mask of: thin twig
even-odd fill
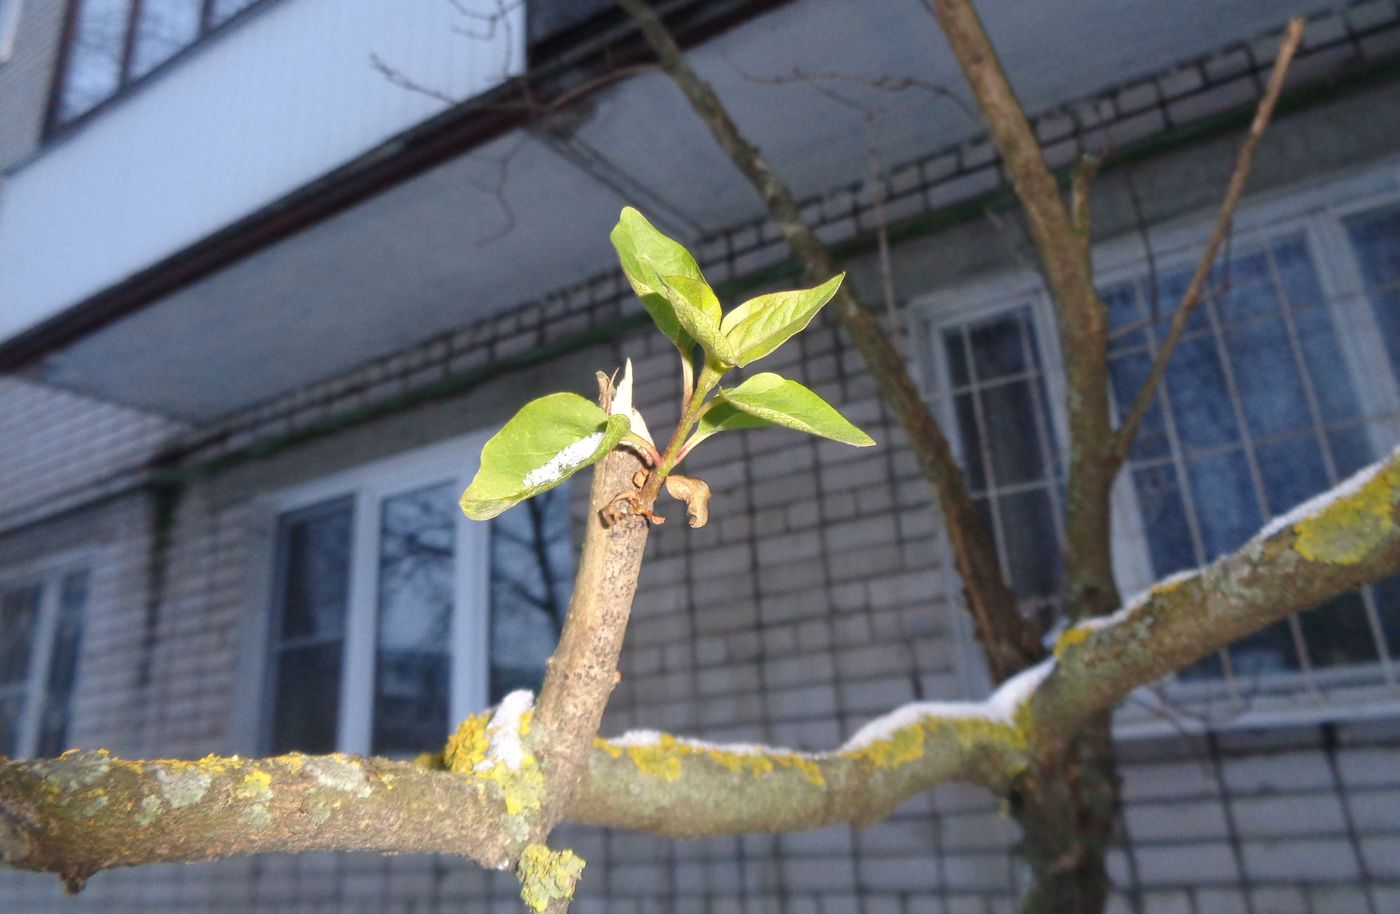
[[[1133,400],[1132,407],[1115,433],[1115,453],[1119,462],[1125,460],[1191,314],[1199,302],[1221,246],[1229,241],[1233,219],[1252,167],[1257,148],[1273,114],[1291,62],[1301,42],[1304,24],[1303,18],[1293,18],[1288,24],[1263,97],[1260,101],[1253,121],[1242,145],[1212,232],[1195,272],[1178,306],[1167,335],[1147,378]]]

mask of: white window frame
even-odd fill
[[[1388,453],[1400,438],[1400,391],[1376,327],[1343,221],[1351,216],[1400,205],[1400,156],[1338,176],[1330,176],[1245,200],[1235,215],[1232,239],[1234,251],[1248,250],[1289,234],[1303,234],[1334,318],[1338,339],[1365,415],[1381,417],[1366,424],[1373,454]],[[1263,726],[1369,716],[1400,711],[1400,689],[1395,679],[1400,657],[1394,657],[1382,676],[1366,675],[1373,664],[1268,675],[1246,696],[1233,680],[1168,681],[1165,689],[1139,689],[1134,707],[1120,713],[1115,728],[1123,736],[1154,736],[1207,726]],[[1049,393],[1052,420],[1062,446],[1068,441],[1064,411],[1064,374],[1053,305],[1037,273],[1017,269],[911,299],[907,312],[924,390],[960,459],[962,446],[948,394],[950,375],[937,342],[939,329],[1030,307]],[[1124,597],[1150,587],[1155,580],[1131,476],[1125,471],[1116,480],[1111,500],[1115,533],[1114,572]],[[1147,229],[1158,273],[1196,262],[1214,222],[1215,212],[1198,212]],[[1135,231],[1094,246],[1095,282],[1102,288],[1141,275],[1147,262],[1143,235]],[[963,685],[969,695],[986,694],[989,684],[953,575],[945,575]],[[1362,677],[1372,680],[1364,685],[1348,685]]]
[[[25,684],[25,700],[15,752],[15,757],[33,757],[37,752],[42,710],[47,699],[47,685],[53,657],[54,640],[61,610],[61,593],[63,578],[79,572],[88,574],[89,590],[84,612],[91,603],[95,556],[91,548],[66,552],[30,562],[0,569],[0,594],[34,585],[40,586],[40,599]],[[79,658],[75,676],[80,678],[82,665]],[[74,695],[78,691],[75,680]]]
[[[260,504],[258,522],[267,547],[261,557],[263,572],[258,582],[245,656],[255,657],[251,672],[259,686],[255,713],[239,727],[243,744],[264,752],[270,732],[273,696],[269,687],[273,666],[274,609],[281,596],[273,591],[278,547],[277,525],[283,515],[348,496],[353,502],[350,563],[337,724],[336,750],[363,755],[370,751],[374,699],[381,508],[384,499],[448,481],[461,491],[475,474],[486,433],[476,432],[408,453],[385,458],[274,493]],[[489,525],[472,521],[456,510],[454,604],[450,638],[449,719],[458,721],[486,706],[489,686],[489,587]]]

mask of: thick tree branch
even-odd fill
[[[1044,656],[1035,627],[1018,613],[1014,594],[1002,578],[991,540],[967,493],[964,479],[945,437],[923,401],[901,357],[871,311],[861,302],[850,283],[843,284],[834,301],[838,318],[864,358],[884,398],[905,433],[922,472],[934,490],[943,513],[956,566],[964,586],[968,605],[994,681],[1000,682]],[[690,66],[668,28],[644,0],[617,0],[619,6],[638,23],[666,73],[671,77],[727,156],[757,191],[789,245],[809,282],[821,282],[839,271],[828,247],[806,226],[793,193],[739,129],[714,91]]]
[[[1289,67],[1302,39],[1304,20],[1296,17],[1289,22],[1263,96],[1260,101],[1254,118],[1242,144],[1211,234],[1193,275],[1178,305],[1167,333],[1146,379],[1137,393],[1115,435],[1115,457],[1120,464],[1126,459],[1190,316],[1199,302],[1220,249],[1230,232],[1234,215],[1243,193],[1259,143],[1270,121],[1283,87]]]
[[[1074,733],[1142,686],[1289,615],[1400,570],[1400,450],[1271,525],[1238,551],[1200,570],[1168,579],[1112,616],[1084,621],[1061,634],[1054,657],[1010,680],[985,702],[911,704],[873,722],[835,752],[808,753],[758,746],[716,746],[654,733],[591,742],[566,817],[574,822],[684,836],[784,831],[878,820],[904,800],[945,781],[968,781],[1003,792],[1041,759],[1059,752]],[[61,874],[74,887],[100,868],[160,861],[197,860],[270,851],[343,850],[455,853],[494,867],[511,861],[512,780],[491,762],[477,717],[448,746],[457,773],[428,770],[404,763],[346,756],[127,762],[101,752],[74,752],[56,760],[0,763],[0,853],[9,865]]]
[[[1380,580],[1400,570],[1400,452],[1271,523],[1241,549],[1197,571],[1168,578],[1109,617],[1083,622],[1061,634],[1056,647],[1057,667],[1034,698],[1032,714],[1042,737],[1071,732],[1092,714],[1114,706],[1136,688],[1198,660],[1293,613],[1309,609],[1362,584]]]
[[[1109,495],[1115,470],[1107,381],[1107,315],[1093,283],[1088,234],[1087,200],[1076,200],[1076,218],[1067,213],[1055,178],[1043,156],[1039,142],[1003,70],[994,49],[970,0],[930,0],[932,9],[969,84],[1026,215],[1049,291],[1056,305],[1059,336],[1066,355],[1067,411],[1070,442],[1066,528],[1069,615],[1074,618],[1101,614],[1116,605],[1118,597],[1112,573]]]

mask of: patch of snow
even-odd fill
[[[610,415],[628,415],[630,422],[630,431],[643,439],[655,448],[655,443],[643,417],[634,405],[633,396],[632,362],[629,357],[625,362],[622,379],[615,390],[613,400],[609,411]]]
[[[1256,535],[1255,539],[1268,538],[1297,523],[1318,513],[1331,504],[1356,493],[1374,478],[1386,464],[1400,454],[1400,447],[1396,447],[1388,457],[1358,471],[1338,486],[1320,494],[1297,506],[1285,514],[1271,519]]]
[[[633,730],[625,733],[620,736],[607,740],[614,745],[624,747],[640,747],[656,745],[660,743],[662,735],[659,731],[647,730]]]
[[[1180,583],[1199,574],[1201,570],[1192,568],[1176,572],[1154,583],[1151,587],[1134,595],[1119,609],[1111,614],[1082,620],[1074,625],[1074,629],[1099,630],[1111,627],[1125,620],[1147,605],[1153,593],[1156,589]]]
[[[488,770],[498,762],[504,762],[509,769],[516,770],[523,764],[525,751],[520,738],[520,723],[522,715],[533,707],[533,693],[528,690],[519,690],[510,693],[503,698],[487,725],[488,743],[486,758],[475,766],[477,770]]]
[[[562,450],[545,464],[529,472],[523,479],[523,485],[528,489],[557,482],[585,461],[598,449],[604,438],[604,433],[599,431],[577,441]]]
[[[924,718],[978,718],[1010,724],[1018,707],[1025,703],[1054,668],[1054,657],[1048,659],[1019,673],[1004,683],[987,699],[981,702],[915,702],[900,707],[865,724],[837,752],[853,752],[893,736],[899,730],[917,723]]]
[[[815,755],[777,746],[748,743],[714,743],[690,737],[673,737],[676,743],[698,751],[712,751],[744,756],[773,755],[795,755],[815,758]],[[651,730],[633,730],[606,741],[618,748],[658,746],[664,734]]]

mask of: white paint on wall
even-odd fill
[[[392,85],[370,65],[374,54],[419,82],[460,99],[478,95],[520,71],[523,56],[523,11],[512,6],[509,21],[486,37],[469,37],[458,30],[469,26],[482,34],[482,22],[466,20],[444,0],[281,0],[208,42],[5,177],[0,204],[0,340],[14,335],[266,205],[444,109],[444,102]],[[495,0],[462,0],[459,5],[494,14]]]

